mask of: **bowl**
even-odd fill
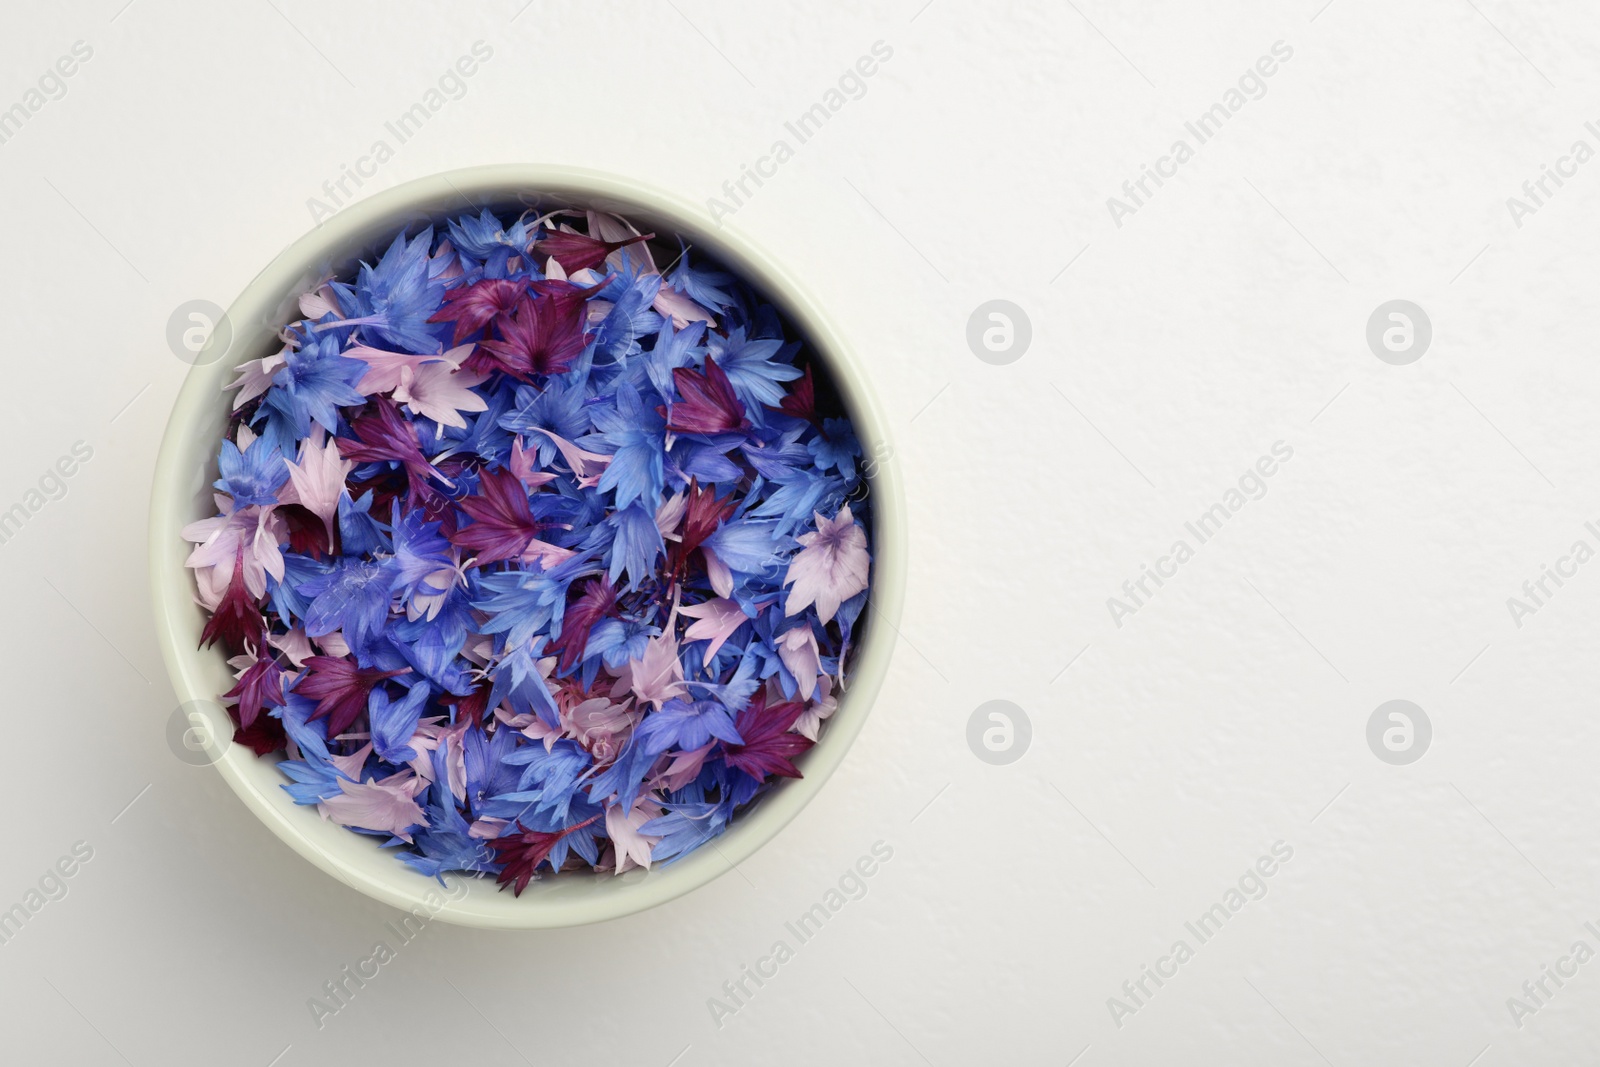
[[[847,687],[815,746],[796,761],[804,777],[777,782],[735,819],[713,847],[699,849],[672,863],[618,875],[568,872],[531,883],[519,898],[499,890],[493,880],[453,874],[448,893],[437,882],[405,867],[374,838],[356,834],[289,799],[274,761],[221,737],[205,743],[199,762],[214,765],[249,810],[297,853],[360,892],[401,909],[460,925],[504,929],[564,927],[618,918],[662,904],[714,880],[773,839],[820,790],[859,732],[883,681],[896,638],[907,556],[904,505],[887,428],[859,361],[812,297],[776,260],[731,226],[713,224],[697,206],[630,178],[579,169],[537,165],[491,165],[447,172],[406,183],[346,207],[289,246],[244,288],[202,347],[174,403],[154,471],[149,533],[151,581],[157,639],[179,703],[173,721],[227,720],[215,698],[234,683],[222,649],[198,647],[206,615],[195,600],[193,576],[184,565],[190,547],[179,534],[185,524],[214,514],[211,484],[232,398],[223,390],[238,364],[279,350],[278,329],[296,317],[297,296],[318,280],[375,257],[398,229],[470,210],[569,205],[613,212],[659,234],[678,233],[743,277],[778,308],[830,373],[864,450],[873,509],[874,564],[870,605],[863,615]]]

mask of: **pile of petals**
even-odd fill
[[[860,446],[828,380],[770,304],[677,238],[659,240],[615,216],[578,211],[498,216],[486,210],[392,242],[378,261],[305,292],[279,352],[239,366],[229,429],[218,456],[217,515],[186,527],[200,603],[209,613],[201,643],[225,648],[238,681],[222,698],[237,726],[235,742],[276,754],[292,799],[359,833],[374,836],[417,872],[492,874],[519,893],[538,873],[584,868],[618,873],[676,859],[712,839],[814,743],[842,688],[853,632],[868,597],[870,518]]]

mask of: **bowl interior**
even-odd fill
[[[226,722],[213,701],[233,684],[222,650],[198,648],[205,615],[194,599],[192,576],[183,565],[189,548],[179,533],[185,524],[212,515],[217,446],[227,426],[231,393],[223,391],[238,364],[279,350],[278,329],[298,317],[298,295],[328,276],[348,276],[360,260],[373,261],[402,226],[412,233],[431,222],[484,207],[503,212],[569,206],[618,213],[644,230],[679,235],[738,274],[777,307],[829,373],[856,430],[867,464],[873,519],[873,594],[860,622],[847,687],[815,746],[797,761],[805,777],[775,784],[712,843],[673,863],[617,876],[570,872],[531,883],[518,899],[499,891],[492,880],[452,875],[449,891],[404,866],[375,839],[354,833],[289,800],[273,757],[256,758],[247,748],[226,743],[213,753],[215,764],[248,807],[291,847],[348,885],[392,905],[465,925],[510,928],[567,926],[613,918],[663,903],[719,876],[774,836],[818,790],[855,737],[882,682],[896,636],[905,565],[903,508],[891,444],[861,368],[805,290],[746,238],[667,194],[613,176],[565,168],[496,166],[452,172],[411,182],[350,206],[293,244],[245,288],[196,360],[174,406],[158,460],[151,505],[151,576],[158,637],[180,704]]]

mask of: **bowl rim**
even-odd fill
[[[748,235],[668,191],[632,177],[562,165],[512,163],[468,167],[414,179],[349,204],[294,241],[245,286],[225,313],[230,329],[214,330],[179,389],[158,452],[150,497],[149,566],[157,643],[177,697],[176,717],[186,707],[214,703],[226,664],[222,650],[197,647],[204,615],[196,603],[181,527],[198,518],[196,502],[209,499],[219,420],[225,423],[228,408],[223,386],[239,363],[270,348],[291,302],[328,264],[371,252],[374,242],[413,222],[534,193],[571,206],[620,211],[658,225],[662,222],[707,249],[785,312],[832,375],[864,450],[877,460],[870,482],[875,552],[873,583],[849,683],[817,744],[801,757],[805,777],[778,782],[713,842],[666,866],[600,877],[577,872],[532,883],[520,898],[498,891],[491,879],[458,878],[467,891],[456,899],[361,836],[319,818],[314,809],[295,805],[278,785],[285,781],[274,763],[230,742],[212,761],[234,792],[275,835],[311,863],[369,897],[425,917],[479,928],[532,929],[574,926],[623,917],[666,903],[720,877],[775,837],[817,793],[843,760],[882,687],[898,637],[907,562],[905,508],[892,439],[860,360],[808,290]]]

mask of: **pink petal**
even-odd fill
[[[658,508],[655,517],[656,525],[663,538],[676,539],[677,532],[687,512],[688,498],[684,492],[678,492],[667,498]]]
[[[407,403],[416,414],[432,419],[441,425],[462,428],[468,425],[459,413],[485,411],[488,403],[471,389],[487,380],[489,373],[457,370],[447,362],[435,362],[418,367],[411,371],[410,381],[395,389],[394,399],[398,402]]]
[[[247,402],[265,393],[271,384],[272,377],[285,361],[286,348],[276,354],[242,363],[237,366],[235,379],[223,388],[239,390],[234,399],[233,410],[237,411]]]
[[[460,358],[451,365],[450,358],[459,351],[463,360],[470,351],[471,345],[461,346],[469,351],[454,348],[448,352],[431,355],[419,355],[386,351],[363,345],[355,345],[341,352],[346,357],[362,360],[370,368],[357,384],[358,391],[365,395],[391,392],[400,384],[403,370],[409,369],[413,372],[426,365],[444,362],[447,366],[459,364]]]
[[[322,287],[302,294],[299,299],[299,305],[302,315],[315,321],[330,313],[342,318],[344,313],[335,300],[331,289]]]
[[[566,460],[582,486],[587,487],[597,484],[599,476],[610,463],[613,456],[587,451],[547,429],[535,427],[532,432],[543,433],[551,439]]]
[[[359,780],[367,756],[371,750],[372,746],[370,741],[351,754],[343,756],[330,754],[329,759],[330,763],[345,776],[353,781]]]
[[[550,569],[577,554],[573,551],[543,541],[537,538],[532,538],[521,556],[523,562],[539,562],[543,568]]]
[[[686,606],[681,609],[682,614],[697,619],[685,632],[685,640],[690,641],[709,639],[711,643],[702,656],[708,662],[718,650],[744,622],[749,621],[743,610],[736,602],[720,596],[701,604]]]
[[[787,631],[779,638],[777,650],[784,665],[795,678],[802,698],[809,701],[814,693],[820,668],[820,657],[813,630],[809,624],[802,624]]]
[[[291,478],[279,498],[286,503],[299,503],[321,519],[328,530],[331,544],[333,524],[337,516],[338,502],[346,487],[346,479],[355,464],[342,458],[335,438],[326,438],[322,426],[314,426],[312,435],[302,443],[298,463],[285,460]]]
[[[268,642],[271,646],[283,652],[291,664],[297,669],[303,669],[305,660],[316,654],[312,648],[310,641],[302,628],[297,627],[281,635],[269,635]]]
[[[524,449],[522,438],[516,435],[513,439],[509,467],[514,475],[529,489],[535,489],[556,479],[556,473],[540,471],[535,465],[536,452],[530,452]]]
[[[606,242],[625,241],[640,234],[639,230],[617,216],[591,210],[587,212],[588,235]],[[606,259],[607,265],[621,271],[625,265],[631,265],[637,273],[653,274],[658,273],[651,254],[645,242],[638,242],[623,247],[609,254]]]
[[[660,813],[660,806],[647,798],[640,798],[628,812],[624,813],[619,805],[613,805],[606,810],[606,830],[615,848],[616,856],[614,873],[619,874],[635,866],[646,869],[650,868],[653,845],[659,841],[659,837],[641,834],[638,829]]]
[[[819,619],[825,623],[831,620],[843,602],[866,589],[870,564],[865,531],[854,522],[849,506],[845,504],[832,521],[815,513],[816,531],[796,538],[803,547],[790,563],[783,585],[793,585],[785,607],[785,615],[794,615],[815,602]]]
[[[676,603],[662,634],[650,639],[642,656],[629,662],[632,690],[639,704],[653,704],[659,709],[662,702],[683,690],[682,665],[678,655],[676,624],[677,607]]]
[[[715,592],[721,597],[727,597],[731,595],[733,588],[733,582],[730,569],[726,566],[709,546],[702,544],[701,549],[707,568],[708,578]]]
[[[652,306],[655,311],[671,318],[675,329],[685,329],[692,321],[703,321],[714,327],[716,323],[714,315],[699,305],[686,295],[663,284],[659,290]]]
[[[419,825],[428,826],[425,814],[414,799],[414,788],[426,787],[426,782],[406,771],[381,781],[367,782],[339,781],[341,793],[320,802],[319,807],[323,815],[342,825],[390,833],[410,843],[409,828]]]

